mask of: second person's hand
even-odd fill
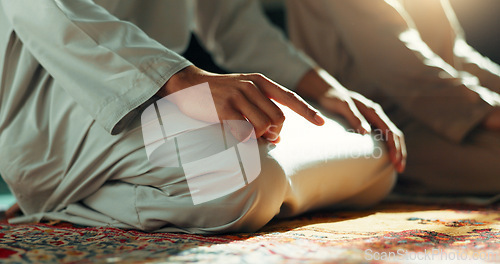
[[[364,134],[371,133],[371,127],[376,128],[378,133],[383,133],[382,136],[388,149],[390,159],[395,168],[399,173],[404,171],[406,164],[406,147],[403,133],[392,123],[379,105],[369,100],[361,95],[348,90],[339,83],[330,75],[322,69],[314,69],[306,73],[299,83],[297,90],[299,94],[305,97],[318,102],[322,108],[332,113],[342,115],[349,124],[357,133]]]

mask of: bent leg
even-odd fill
[[[406,193],[423,194],[498,194],[500,190],[500,164],[498,160],[500,153],[500,133],[492,132],[478,129],[470,134],[463,142],[458,144],[439,137],[431,131],[415,122],[403,128],[407,141],[408,157],[407,168],[405,172],[399,179],[397,191]]]
[[[302,119],[288,109],[284,109],[287,118],[281,134],[282,140],[269,154],[276,159],[287,175],[288,183],[288,190],[280,213],[282,217],[297,215],[314,209],[368,206],[379,201],[387,195],[393,187],[396,177],[396,173],[386,154],[384,143],[376,141],[372,136],[346,132],[347,127],[341,117],[330,117],[324,126],[320,127],[315,126]]]
[[[329,120],[324,127],[316,127],[289,110],[283,109],[287,117],[282,134],[282,142],[275,146],[259,139],[261,172],[257,179],[237,190],[219,198],[200,204],[194,204],[184,172],[178,168],[166,168],[156,167],[148,161],[138,118],[126,132],[113,136],[108,134],[91,120],[80,107],[76,106],[69,96],[55,86],[51,86],[54,94],[59,99],[46,103],[55,109],[53,113],[66,113],[64,121],[50,117],[59,123],[57,134],[48,134],[54,150],[61,159],[57,164],[44,165],[45,171],[52,172],[58,181],[46,187],[47,199],[38,199],[25,190],[26,199],[21,201],[24,208],[33,208],[24,212],[30,215],[25,221],[37,220],[41,217],[64,220],[84,225],[105,226],[164,231],[182,231],[196,233],[215,233],[257,230],[277,215],[282,217],[293,216],[314,209],[366,205],[377,202],[391,189],[395,174],[382,146],[371,137],[348,133],[339,121]],[[200,151],[217,153],[221,150],[213,142],[210,135],[201,138],[194,135],[185,147],[190,158],[195,160]],[[232,175],[234,170],[207,170],[204,174]],[[19,181],[17,192],[23,189],[17,175],[12,169],[12,182]],[[26,158],[40,160],[46,155],[31,155]],[[28,170],[26,179],[33,179],[35,173]],[[46,183],[48,178],[44,175],[37,176]],[[81,130],[84,119],[85,131]],[[11,167],[19,167],[15,162]],[[54,169],[63,168],[62,172]],[[188,132],[181,135],[192,135]],[[77,113],[79,118],[73,118]]]
[[[257,230],[277,215],[281,217],[290,217],[313,209],[366,206],[378,202],[391,190],[395,179],[395,172],[386,155],[384,147],[370,136],[364,136],[346,132],[344,127],[337,121],[329,119],[324,127],[316,127],[288,110],[283,108],[287,117],[282,133],[282,141],[275,146],[259,139],[262,170],[257,179],[239,190],[219,198],[200,204],[193,204],[188,184],[183,173],[174,173],[168,168],[158,168],[151,171],[147,179],[143,177],[122,178],[119,182],[108,183],[93,195],[84,200],[85,205],[142,230],[181,231],[197,233],[213,233]],[[207,140],[196,140],[204,137],[192,137],[190,148],[199,148]],[[160,180],[156,182],[151,179],[161,179],[168,175],[174,175],[170,181]],[[207,175],[218,171],[206,171]],[[117,200],[129,202],[116,203]],[[227,171],[223,173],[234,173]]]

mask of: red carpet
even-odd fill
[[[156,233],[147,233],[109,228],[78,228],[66,223],[19,225],[0,224],[0,263],[107,263],[111,262],[128,263],[168,263],[191,262],[214,263],[378,263],[382,260],[393,263],[489,263],[500,262],[500,206],[458,206],[417,205],[386,203],[368,211],[320,213],[311,214],[291,220],[274,221],[257,234],[241,234],[214,236]]]

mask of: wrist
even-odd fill
[[[200,69],[193,65],[191,65],[182,69],[170,77],[167,81],[157,93],[158,96],[164,97],[168,95],[172,94],[185,88],[195,85],[197,80],[196,76],[199,75]]]

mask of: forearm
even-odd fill
[[[306,72],[300,80],[294,90],[302,97],[316,102],[329,91],[332,87],[331,83],[327,82],[324,77],[329,75],[322,69],[318,68],[312,68]],[[332,77],[332,79],[336,82]]]
[[[344,0],[331,0],[308,2],[296,0],[293,8],[301,10],[309,5],[316,5],[315,12],[297,14],[289,17],[296,19],[296,26],[300,23],[320,25],[331,31],[333,37],[322,42],[318,39],[308,40],[309,54],[316,54],[315,58],[325,61],[321,51],[331,49],[328,45],[331,41],[342,40],[344,50],[339,51],[338,59],[347,53],[352,62],[351,68],[356,75],[352,78],[360,78],[367,87],[359,87],[364,91],[397,105],[399,109],[440,134],[454,141],[459,141],[485,118],[491,108],[478,92],[464,84],[457,71],[438,56],[424,43],[415,29],[408,24],[406,14],[382,1]],[[305,95],[314,97],[311,91],[304,91],[306,87],[297,91]],[[305,30],[299,37],[307,37]],[[350,76],[341,76],[349,82]],[[363,14],[363,19],[356,18],[359,14]],[[334,65],[335,60],[326,62]],[[353,90],[358,87],[346,87]]]
[[[500,93],[500,66],[494,62],[487,58],[483,56],[467,44],[464,39],[460,38],[456,42],[454,51],[458,70],[459,69],[465,71],[477,77],[481,85],[488,88],[496,93]]]
[[[34,1],[24,0],[8,1],[0,2],[8,20],[23,44],[58,84],[103,127],[109,132],[116,133],[132,118],[137,112],[137,108],[154,95],[173,74],[191,63],[152,39],[136,26],[128,22],[120,20],[100,6],[91,1],[75,0],[40,0]]]

